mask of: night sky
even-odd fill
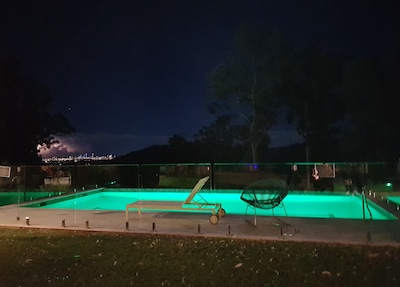
[[[20,63],[24,74],[37,80],[51,91],[54,112],[59,112],[66,116],[78,132],[72,137],[63,139],[58,147],[59,155],[94,153],[100,155],[111,154],[120,155],[156,144],[166,144],[171,135],[178,134],[190,140],[199,129],[211,123],[212,119],[206,108],[209,91],[207,85],[207,74],[217,65],[223,61],[231,48],[236,29],[241,25],[261,25],[270,30],[285,30],[288,39],[300,48],[318,39],[322,39],[327,49],[344,54],[359,55],[374,53],[384,57],[399,48],[399,7],[395,0],[371,1],[335,1],[323,0],[303,1],[293,0],[271,1],[217,1],[165,1],[124,1],[120,0],[104,1],[68,1],[54,0],[20,1],[16,0],[9,4],[0,4],[0,57],[17,59]],[[272,146],[279,146],[297,142],[301,139],[287,126],[283,124],[272,131]]]

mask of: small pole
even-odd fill
[[[62,224],[61,222],[62,227],[63,227],[67,226],[65,224],[65,219],[62,219]]]
[[[199,223],[198,225],[198,232],[200,235],[201,231],[201,227]]]
[[[368,231],[367,234],[367,238],[368,242],[370,242],[372,238],[370,231]]]
[[[228,227],[228,235],[232,234],[231,233],[231,230],[229,229],[231,229],[229,224]]]
[[[87,229],[89,229],[89,220],[86,220],[85,223]]]
[[[154,221],[152,224],[152,230],[154,234],[156,230],[156,226]]]
[[[365,202],[366,204],[365,200],[366,201],[365,195],[366,194],[362,193],[362,212],[364,221],[366,219],[365,214]]]
[[[283,237],[283,230],[281,226],[280,231],[280,237]]]
[[[28,225],[30,225],[29,217],[24,218],[26,219],[26,225],[30,226]]]
[[[125,226],[126,230],[129,230],[129,223],[127,220]]]

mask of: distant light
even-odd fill
[[[254,164],[247,164],[247,167],[252,170],[258,169],[258,165]]]
[[[392,183],[391,182],[387,182],[386,185],[388,187],[392,187]]]
[[[78,162],[82,161],[86,162],[90,161],[111,160],[115,158],[117,156],[113,155],[97,156],[95,156],[93,152],[92,155],[90,156],[86,155],[88,154],[76,156],[58,157],[52,156],[54,157],[46,158],[41,159],[46,163],[54,163],[69,162],[73,161],[74,162]]]

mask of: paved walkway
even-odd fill
[[[372,221],[335,219],[312,219],[283,217],[279,218],[258,216],[254,227],[254,216],[227,215],[220,219],[219,223],[215,225],[209,223],[208,214],[183,213],[169,213],[164,212],[154,213],[144,213],[139,217],[137,213],[130,211],[128,225],[125,221],[125,212],[117,211],[81,211],[40,209],[13,206],[0,207],[0,227],[45,228],[75,230],[88,230],[92,231],[161,234],[213,237],[270,240],[303,241],[360,244],[400,246],[400,220],[383,221],[379,220]]]

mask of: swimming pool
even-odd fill
[[[398,206],[400,206],[400,196],[387,196],[386,199],[391,202],[397,205]]]
[[[397,220],[397,217],[371,201],[367,200],[368,208],[365,205],[363,214],[363,201],[360,195],[352,195],[321,193],[310,193],[290,192],[283,201],[285,207],[279,206],[272,210],[257,209],[257,216],[286,216],[284,209],[289,217],[318,218],[363,219],[370,219],[370,210],[373,220]],[[51,200],[41,201],[22,207],[33,207],[47,209],[83,210],[104,211],[109,210],[121,211],[125,211],[125,206],[128,204],[138,200],[177,201],[183,202],[189,194],[190,190],[171,190],[141,189],[123,190],[102,189],[98,190],[76,194],[73,196],[56,198]],[[245,215],[247,204],[239,198],[242,191],[236,190],[204,190],[199,194],[209,202],[221,203],[227,214]],[[249,209],[248,214],[254,214],[253,210]],[[189,212],[180,210],[180,212]]]
[[[51,197],[62,194],[62,192],[53,192],[31,191],[22,191],[18,192],[12,191],[13,192],[5,191],[1,191],[0,194],[0,206],[8,205],[13,204],[24,202],[37,200]]]

